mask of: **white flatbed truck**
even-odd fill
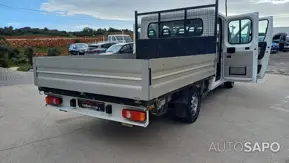
[[[216,4],[169,10],[144,13],[135,13],[135,32],[135,49],[135,55],[126,55],[122,54],[102,57],[73,56],[57,57],[34,57],[34,83],[46,96],[46,104],[59,110],[69,112],[74,112],[80,114],[136,126],[147,127],[150,121],[149,115],[161,116],[165,114],[170,114],[187,123],[192,123],[196,121],[199,115],[202,98],[210,91],[222,85],[228,88],[232,88],[235,81],[242,82],[251,82],[256,83],[265,76],[271,50],[273,23],[273,17],[259,18],[258,13],[251,13],[226,17],[218,13],[218,0]],[[140,16],[141,23],[137,24]]]

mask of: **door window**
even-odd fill
[[[112,41],[114,42],[117,41],[115,37],[112,37]]]
[[[148,29],[148,37],[151,38],[157,38],[158,34],[157,35],[158,31],[158,24],[156,23],[150,23]]]
[[[198,18],[199,19],[192,19],[188,21],[188,28],[187,26],[188,32],[188,36],[201,36],[203,33],[203,20]]]
[[[108,43],[109,44],[104,44],[100,47],[105,48],[106,48],[106,49],[110,47],[112,44]]]
[[[176,21],[171,21],[165,22],[161,22],[161,37],[176,37],[182,35],[182,29],[183,31],[183,35],[184,33],[184,21],[182,20],[178,20]]]
[[[259,42],[264,42],[265,41],[268,27],[268,20],[267,20],[263,19],[265,20],[260,20],[259,23],[259,36],[258,34],[259,38]]]
[[[229,25],[229,32],[228,36],[229,36],[228,40],[230,44],[246,44],[251,42],[252,40],[252,21],[249,19],[244,19],[240,20],[235,20],[230,22]]]

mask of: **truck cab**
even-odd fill
[[[273,21],[273,17],[266,17],[260,18],[258,13],[250,13],[232,16],[227,17],[219,13],[217,23],[217,39],[216,64],[215,62],[216,72],[214,81],[212,84],[212,89],[226,82],[252,82],[257,83],[258,79],[263,79],[267,70],[272,43]],[[214,31],[210,27],[214,27],[214,17],[207,17],[208,14],[214,14],[214,10],[200,9],[197,11],[188,11],[186,23],[183,20],[184,15],[180,14],[163,15],[164,19],[158,22],[158,16],[154,15],[143,17],[140,24],[138,26],[138,35],[140,39],[151,39],[153,40],[158,38],[169,39],[184,37],[196,37],[201,41],[202,37],[212,36]],[[208,42],[204,42],[204,44],[208,44]]]

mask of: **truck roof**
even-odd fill
[[[210,9],[206,8],[204,9],[200,8],[202,9],[196,9],[188,10],[187,13],[187,18],[189,19],[191,17],[202,17],[206,15],[215,15],[215,11],[214,9]],[[180,18],[184,18],[184,14],[185,15],[183,11],[182,12],[178,11],[176,11],[174,12],[162,13],[161,16],[161,21],[166,21],[180,19]],[[145,16],[140,20],[144,21],[157,21],[158,19],[158,15],[156,14],[152,14],[154,15]]]

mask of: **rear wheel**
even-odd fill
[[[234,87],[234,82],[225,82],[224,85],[224,87],[230,89]]]
[[[198,118],[200,110],[201,104],[201,98],[199,89],[195,87],[192,87],[178,93],[177,94],[174,98],[175,98],[169,106],[170,108],[173,107],[168,113],[169,117],[182,122],[189,123],[194,123]]]
[[[186,109],[186,114],[184,118],[184,121],[188,123],[194,123],[198,118],[200,112],[200,108],[201,100],[199,91],[196,89],[192,89],[191,91],[190,89],[188,103],[185,109]]]

